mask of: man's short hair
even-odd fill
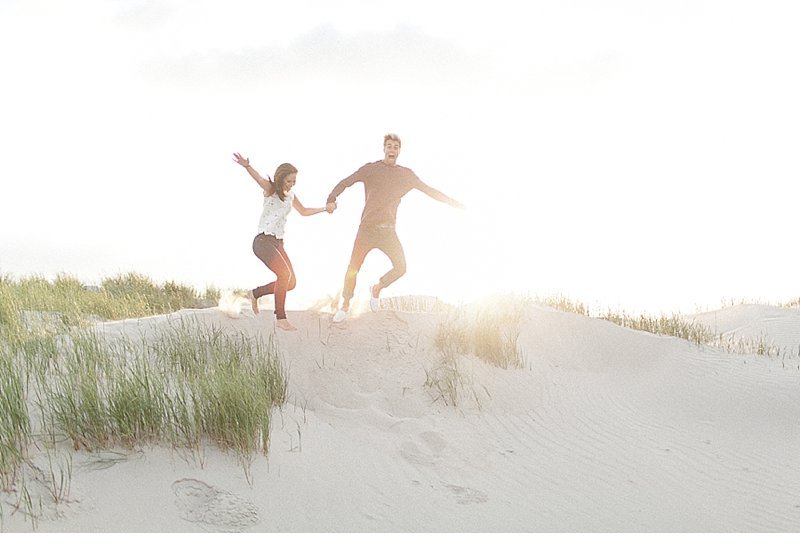
[[[384,146],[386,145],[387,141],[396,141],[401,147],[402,145],[401,140],[399,136],[398,135],[393,133],[389,133],[384,136]]]

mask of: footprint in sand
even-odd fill
[[[445,487],[454,495],[457,504],[465,505],[486,503],[488,500],[488,496],[485,492],[471,488],[459,486],[451,484],[445,484]]]
[[[405,460],[413,464],[420,465],[431,466],[435,464],[434,458],[428,453],[421,451],[416,443],[408,441],[410,442],[403,442],[400,446],[400,454]]]
[[[434,465],[447,446],[446,441],[438,433],[431,431],[419,433],[420,444],[410,441],[403,442],[400,446],[400,453],[403,458],[414,464],[430,466]]]
[[[257,507],[248,501],[229,492],[193,479],[183,479],[173,483],[172,488],[176,498],[176,503],[181,517],[187,521],[199,523],[203,526],[225,532],[243,531],[257,523],[259,519]]]

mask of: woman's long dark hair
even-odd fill
[[[283,163],[277,167],[274,176],[274,182],[270,180],[274,188],[276,193],[281,200],[281,201],[285,201],[286,195],[286,191],[284,187],[284,182],[287,176],[298,172],[297,168],[288,163]]]

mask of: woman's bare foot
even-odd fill
[[[276,322],[276,326],[281,329],[287,331],[295,331],[298,329],[295,327],[290,323],[289,323],[288,319],[278,319]]]
[[[260,311],[258,305],[257,298],[255,298],[253,293],[252,290],[251,291],[247,291],[246,296],[249,301],[250,301],[252,310],[254,314],[259,314]]]

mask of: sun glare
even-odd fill
[[[223,291],[221,295],[218,305],[221,312],[231,318],[239,318],[242,313],[243,306],[248,305],[248,301],[244,298],[236,295],[231,291]]]

